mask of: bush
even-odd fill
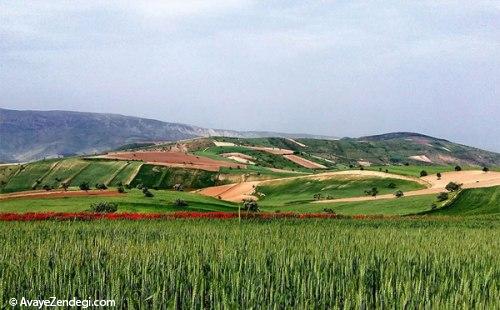
[[[391,189],[394,189],[398,186],[393,182],[390,183],[386,186]]]
[[[252,200],[244,200],[243,204],[244,210],[245,210],[249,212],[259,212],[260,210],[258,205],[256,201]]]
[[[442,175],[441,174],[439,171],[436,175],[438,180],[440,180]]]
[[[424,177],[428,175],[427,171],[423,170],[420,172],[420,177]]]
[[[99,183],[95,185],[96,189],[101,190],[106,190],[107,188],[107,186],[106,185],[102,183]]]
[[[118,207],[116,203],[106,202],[96,202],[98,203],[93,203],[90,205],[90,209],[92,212],[101,213],[113,213],[117,211],[118,209]]]
[[[397,191],[393,194],[397,197],[395,198],[400,198],[404,196],[404,195],[403,191],[399,190]]]
[[[143,193],[145,197],[154,197],[154,194],[152,192],[151,193],[147,187],[143,187],[142,190]]]
[[[447,192],[442,192],[437,195],[437,200],[440,202],[447,200],[448,200],[449,196]]]
[[[52,189],[52,187],[50,185],[45,184],[42,188],[47,191],[53,190]]]
[[[483,167],[482,171],[484,172],[488,172],[489,170],[489,168],[487,167]]]
[[[125,193],[125,188],[121,185],[119,185],[118,188],[118,192],[121,193]]]
[[[431,210],[433,210],[437,209],[437,204],[436,203],[432,203],[431,206]]]
[[[90,186],[88,182],[82,182],[79,186],[80,190],[82,190],[86,191],[90,190]]]
[[[330,214],[335,214],[335,211],[332,209],[330,208],[327,208],[323,209],[324,212]]]
[[[313,195],[313,199],[316,200],[321,200],[323,197],[321,193],[317,193]]]
[[[176,199],[174,202],[174,206],[177,207],[184,207],[188,206],[188,203],[185,201],[181,199]]]
[[[461,166],[457,165],[456,167],[455,165],[455,171],[461,171],[462,170]]]
[[[461,189],[462,184],[459,184],[454,182],[450,182],[446,185],[445,189],[451,192],[457,191]]]
[[[365,190],[365,194],[368,195],[372,195],[370,196],[376,197],[379,192],[377,188],[378,187],[373,187],[369,190]]]

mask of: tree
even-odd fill
[[[101,190],[106,190],[107,188],[108,187],[104,184],[102,183],[98,183],[95,185],[96,189]]]
[[[440,202],[447,200],[448,200],[449,196],[447,192],[442,192],[437,195],[437,200]]]
[[[154,197],[154,194],[152,192],[151,193],[147,187],[143,187],[142,190],[143,193],[145,197]]]
[[[313,195],[314,200],[320,200],[322,199],[322,195],[321,193],[317,193]]]
[[[86,191],[90,190],[90,186],[88,182],[82,182],[79,186],[80,190],[82,190]]]
[[[370,196],[376,197],[376,196],[379,192],[377,188],[378,187],[373,187],[369,190],[365,190],[365,194],[368,195],[372,195]]]
[[[420,173],[420,177],[424,177],[428,175],[428,174],[426,170],[422,170]]]
[[[461,166],[457,165],[456,167],[455,165],[455,171],[461,171],[462,170]]]
[[[438,180],[440,180],[442,175],[441,174],[439,171],[436,175]]]
[[[487,172],[489,171],[489,168],[487,167],[483,167],[482,171],[486,173]]]
[[[63,191],[67,191],[68,187],[69,189],[69,184],[68,182],[65,182],[61,183],[61,187],[65,190]]]
[[[176,199],[174,202],[174,206],[177,207],[187,207],[188,205],[189,204],[185,201],[181,199]]]
[[[393,194],[397,197],[395,198],[400,198],[404,196],[404,195],[403,191],[399,190],[397,191]]]
[[[457,191],[461,189],[462,184],[460,184],[453,182],[449,182],[445,187],[445,189],[451,192]]]
[[[246,211],[251,212],[260,212],[259,206],[258,205],[256,201],[247,199],[243,201],[243,206]]]

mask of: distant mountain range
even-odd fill
[[[269,137],[300,138],[314,138],[333,139],[333,137],[304,134],[289,134],[285,133],[252,131],[247,132],[228,130],[210,129],[183,124],[164,122],[156,120],[112,114],[74,112],[68,111],[20,111],[0,108],[0,162],[23,162],[52,157],[82,154],[91,154],[117,148],[123,145],[141,142],[173,141],[198,137],[219,136],[248,138]]]

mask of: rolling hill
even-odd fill
[[[23,162],[59,156],[82,154],[89,154],[117,148],[124,145],[142,142],[173,141],[198,137],[214,136],[249,137],[264,137],[268,136],[289,137],[320,137],[315,135],[251,131],[252,132],[243,132],[228,130],[209,129],[184,124],[163,122],[157,120],[126,116],[115,114],[89,113],[65,111],[21,111],[4,109],[0,108],[0,162]]]

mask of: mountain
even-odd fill
[[[456,143],[443,139],[433,137],[417,133],[407,132],[396,132],[385,134],[361,137],[356,139],[357,143],[366,144],[371,148],[370,153],[375,154],[379,154],[379,157],[388,159],[393,162],[409,160],[417,162],[454,165],[452,164],[473,165],[500,165],[500,154]]]
[[[254,131],[250,132],[243,132],[228,130],[208,129],[184,124],[164,122],[156,120],[112,114],[74,112],[68,111],[23,111],[4,109],[0,108],[0,162],[22,162],[63,155],[89,154],[117,148],[123,145],[141,142],[172,141],[207,136],[250,137],[263,137],[272,136],[293,138],[298,137],[321,137],[307,134],[290,134]]]

